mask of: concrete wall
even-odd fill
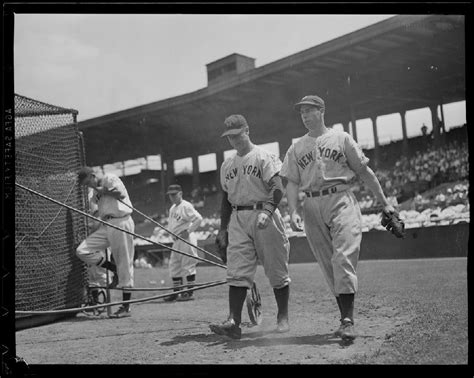
[[[405,239],[398,239],[390,233],[386,231],[372,230],[363,234],[360,256],[360,260],[393,259],[428,258],[451,257],[466,257],[468,253],[469,224],[465,223],[460,223],[455,225],[407,229]],[[311,252],[306,237],[294,237],[290,239],[291,246],[290,259],[290,263],[299,263],[313,261],[315,260]]]

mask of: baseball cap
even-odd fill
[[[227,117],[224,121],[225,130],[227,130],[220,136],[223,137],[230,135],[237,135],[244,131],[245,128],[249,126],[246,120],[242,115],[238,114],[234,114]]]
[[[299,110],[300,106],[303,105],[310,105],[315,106],[323,110],[325,109],[325,104],[323,99],[316,95],[308,95],[303,97],[300,101],[294,105],[295,110]]]
[[[83,167],[79,170],[77,175],[79,184],[80,183],[81,185],[82,183],[89,175],[94,173],[94,170],[91,168],[87,166]]]
[[[180,192],[182,192],[182,189],[180,185],[176,184],[173,184],[169,186],[167,191],[166,194],[174,194]]]

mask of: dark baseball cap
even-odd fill
[[[77,174],[78,180],[78,181],[81,185],[82,183],[90,174],[94,174],[94,170],[90,167],[86,166],[80,169]]]
[[[325,104],[323,99],[316,95],[308,95],[303,97],[300,101],[294,105],[295,110],[299,111],[301,105],[310,105],[315,106],[323,110],[325,109]]]
[[[235,114],[227,117],[224,121],[225,130],[227,130],[220,136],[223,137],[230,135],[237,135],[243,132],[248,125],[247,121],[246,121],[245,117],[239,114]]]
[[[179,192],[182,192],[182,187],[180,185],[176,184],[173,184],[169,186],[167,191],[166,194],[175,194]]]

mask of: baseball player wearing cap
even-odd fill
[[[301,119],[308,132],[288,149],[280,174],[288,180],[286,188],[292,229],[302,231],[301,218],[297,212],[298,191],[303,191],[306,195],[303,205],[303,213],[304,227],[311,250],[317,260],[332,293],[335,297],[341,314],[340,325],[335,335],[346,341],[354,340],[356,336],[354,329],[354,296],[358,289],[358,283],[356,271],[359,255],[362,233],[360,207],[350,187],[356,174],[369,187],[386,211],[393,213],[394,209],[388,202],[374,173],[368,166],[368,159],[353,138],[347,133],[326,127],[324,120],[325,106],[324,100],[314,95],[306,96],[294,107],[300,113]]]
[[[181,186],[176,184],[169,186],[167,194],[173,204],[169,211],[169,219],[168,223],[169,231],[174,234],[194,245],[197,245],[197,239],[193,233],[199,226],[202,220],[202,216],[194,207],[191,203],[183,199],[183,194]],[[183,285],[183,278],[185,277],[188,284],[194,284],[196,277],[196,267],[198,260],[188,256],[172,251],[171,251],[169,263],[169,269],[174,287]],[[178,238],[173,238],[174,242],[172,248],[194,256],[198,256],[196,249]],[[177,300],[180,301],[185,301],[194,299],[192,290],[178,295],[174,294],[167,297],[163,300],[170,302]],[[181,290],[175,287],[174,291]]]
[[[106,294],[103,288],[112,284],[112,279],[111,275],[107,275],[106,269],[100,266],[87,264],[88,284],[89,305],[93,306],[106,301]],[[89,206],[88,213],[96,217],[98,214],[98,205],[92,188],[88,188],[88,200]],[[100,227],[100,222],[93,220],[88,222],[89,233],[92,233]],[[107,254],[107,259],[110,260],[111,255],[109,247],[103,252]],[[93,309],[92,314],[98,315],[101,312]]]
[[[221,136],[227,138],[232,147],[237,151],[236,155],[225,160],[220,169],[220,179],[223,192],[220,230],[217,238],[225,238],[228,231],[227,262],[227,282],[229,286],[229,318],[221,324],[211,324],[210,329],[215,333],[237,339],[241,339],[241,316],[243,304],[246,299],[248,289],[252,288],[258,262],[262,263],[265,273],[273,289],[278,309],[277,320],[277,332],[289,332],[288,312],[289,290],[290,279],[288,271],[289,251],[289,241],[285,233],[284,223],[277,207],[283,195],[283,187],[279,173],[282,163],[278,157],[253,144],[249,137],[249,127],[245,118],[241,115],[231,115],[224,120],[226,130]]]
[[[123,288],[123,301],[129,301],[132,293],[125,288],[132,288],[134,283],[134,275],[133,264],[134,252],[133,237],[129,234],[101,223],[98,229],[87,237],[77,248],[76,255],[87,264],[100,266],[110,270],[114,273],[114,280],[112,286]],[[93,189],[95,193],[94,199],[97,203],[98,210],[97,217],[119,228],[129,231],[134,232],[134,222],[131,216],[131,202],[127,191],[123,183],[118,176],[109,173],[104,175],[97,173],[90,167],[84,167],[78,173],[79,184]],[[124,304],[112,315],[116,317],[126,317],[131,315],[129,304]],[[105,251],[109,246],[115,263],[106,260]]]

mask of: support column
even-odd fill
[[[350,110],[352,130],[352,135],[355,141],[357,142],[358,140],[357,136],[356,121],[354,113],[352,104],[350,104]]]
[[[431,112],[432,125],[433,131],[433,141],[435,146],[439,146],[440,144],[440,133],[438,121],[437,110],[437,105],[430,105],[429,108]]]
[[[279,144],[280,158],[283,162],[284,156],[285,158],[286,153],[292,144],[292,139],[290,138],[280,138],[278,142]]]
[[[197,155],[193,155],[192,158],[192,185],[193,189],[198,187],[200,184],[200,175],[199,170],[198,157]]]
[[[402,153],[403,155],[407,155],[409,151],[408,142],[407,132],[406,121],[406,112],[407,111],[403,110],[399,112],[401,119],[402,132],[403,136],[402,143]]]
[[[349,121],[344,122],[342,123],[344,131],[350,134],[349,125]]]
[[[380,159],[380,149],[378,137],[377,126],[377,116],[372,116],[371,118],[373,130],[374,142],[374,159],[375,167],[377,167],[379,163]]]
[[[444,115],[444,111],[442,102],[441,101],[439,105],[440,109],[442,125],[443,134],[447,133],[446,132],[445,119]]]
[[[216,175],[216,180],[215,184],[219,191],[221,189],[220,176],[220,169],[224,160],[224,151],[220,150],[219,150],[217,151],[216,152],[216,168],[217,166]]]

